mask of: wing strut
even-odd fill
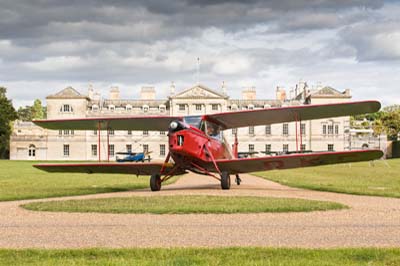
[[[109,123],[107,123],[107,160],[109,163],[110,159],[110,149],[109,140],[109,136],[110,132]]]
[[[100,163],[101,159],[101,149],[100,145],[101,137],[101,121],[99,121],[98,124],[98,160]]]

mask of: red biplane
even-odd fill
[[[298,122],[309,120],[377,112],[380,108],[380,103],[376,101],[357,102],[317,105],[308,105],[229,112],[196,116],[173,117],[169,116],[142,116],[120,117],[89,118],[60,120],[38,120],[33,122],[40,126],[50,129],[97,130],[129,130],[165,131],[168,127],[169,151],[164,163],[110,163],[50,164],[38,164],[34,167],[50,172],[114,173],[123,173],[141,175],[151,175],[150,182],[151,191],[160,191],[162,183],[171,177],[189,171],[211,176],[220,181],[222,189],[229,189],[231,184],[230,175],[235,175],[237,184],[240,184],[239,174],[251,172],[278,169],[282,169],[371,160],[377,159],[383,156],[382,150],[357,150],[337,152],[292,153],[288,154],[250,158],[239,158],[237,136],[232,150],[223,135],[223,131],[228,129],[296,121],[296,151],[301,143],[301,134],[297,137],[297,130]],[[172,157],[173,163],[169,163]]]

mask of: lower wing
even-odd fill
[[[36,168],[43,170],[47,172],[60,172],[83,173],[106,173],[125,174],[146,175],[150,175],[155,173],[159,173],[161,169],[164,165],[165,173],[169,171],[173,168],[174,164],[168,163],[167,164],[161,163],[67,163],[59,164],[53,163],[55,164],[40,164],[32,165]],[[178,170],[176,174],[182,174],[185,172]]]
[[[378,159],[383,156],[383,152],[379,150],[356,150],[358,151],[327,152],[304,154],[295,154],[280,156],[276,156],[256,158],[251,158],[227,160],[220,160],[216,162],[221,171],[226,171],[232,174],[281,169],[286,169],[304,167],[323,165],[342,163],[346,163],[362,161],[368,161]],[[213,169],[212,164],[208,168]]]

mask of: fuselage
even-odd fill
[[[194,125],[186,123],[183,121],[176,121],[172,122],[169,131],[169,151],[171,156],[176,163],[183,166],[188,169],[193,168],[193,163],[202,167],[206,164],[215,160],[228,159],[232,159],[232,153],[229,148],[218,125],[202,120]]]

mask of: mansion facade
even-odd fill
[[[170,88],[170,95],[165,99],[156,99],[156,93],[154,87],[142,87],[139,99],[120,99],[119,89],[115,87],[111,89],[109,98],[104,99],[90,87],[85,95],[70,87],[47,97],[47,119],[63,119],[97,117],[168,115],[173,116],[196,115],[243,110],[252,110],[266,108],[308,104],[318,104],[346,102],[351,100],[350,90],[340,92],[330,87],[320,87],[313,90],[309,89],[305,83],[298,83],[294,92],[294,96],[288,99],[285,90],[281,88],[276,88],[276,99],[257,99],[255,88],[250,88],[243,90],[241,99],[231,99],[228,95],[224,86],[216,91],[200,84],[177,93],[173,83]],[[233,129],[224,131],[224,135],[230,144],[234,144],[234,136],[237,132],[239,143],[238,152],[256,152],[255,156],[265,156],[265,154],[281,154],[298,150],[313,151],[339,151],[362,147],[351,147],[350,116],[308,121],[302,121],[297,124],[298,133],[296,142],[296,122],[277,124],[267,125]],[[31,122],[15,121],[10,143],[10,160],[81,160],[86,161],[102,159],[107,161],[107,132],[100,132],[101,144],[98,148],[98,131],[49,130],[38,127]],[[151,158],[162,161],[168,153],[168,141],[167,130],[158,132],[148,131],[116,131],[109,129],[109,144],[110,160],[115,160],[118,152],[134,152],[151,151]],[[301,137],[301,146],[298,142]]]

